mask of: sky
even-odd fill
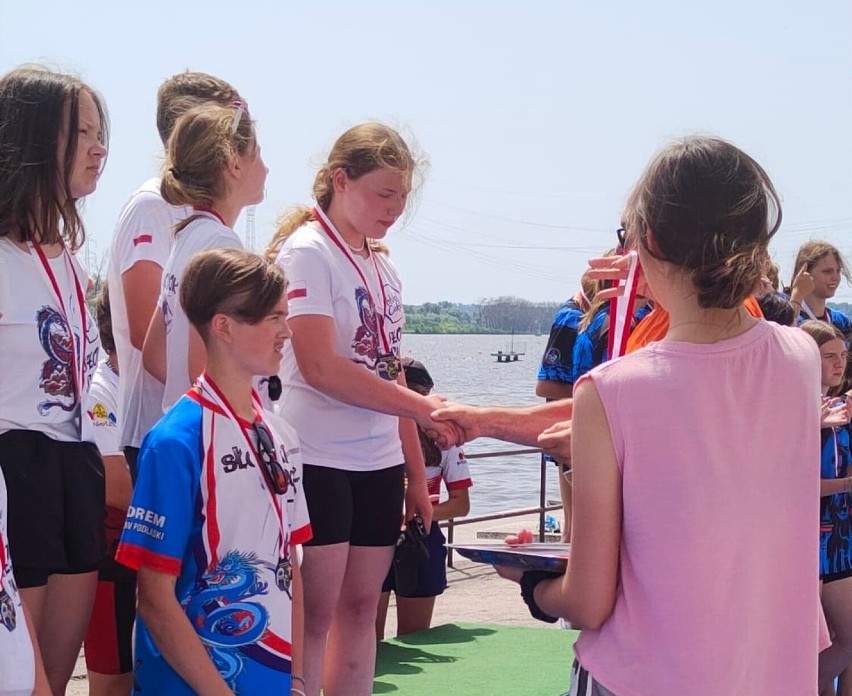
[[[84,218],[92,241],[90,260],[106,256],[117,215],[129,194],[159,170],[163,153],[154,122],[156,89],[164,79],[187,68],[212,73],[230,81],[248,101],[269,171],[266,199],[256,210],[256,238],[262,248],[273,234],[275,217],[290,205],[308,203],[314,174],[338,134],[363,120],[380,119],[400,129],[427,156],[431,166],[405,216],[386,239],[402,276],[406,304],[445,300],[465,303],[508,294],[536,301],[562,301],[575,293],[587,258],[613,246],[623,204],[630,189],[655,151],[675,138],[693,133],[718,134],[743,148],[767,169],[784,201],[784,223],[770,247],[787,280],[798,246],[812,238],[830,241],[852,258],[852,6],[847,0],[802,0],[685,2],[660,0],[432,2],[306,2],[299,0],[89,2],[0,0],[0,73],[26,62],[39,62],[76,73],[104,96],[111,118],[110,155],[97,191],[85,201]],[[852,301],[852,287],[843,285],[836,299]]]

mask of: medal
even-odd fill
[[[375,368],[378,375],[383,379],[390,381],[396,380],[401,371],[401,363],[399,358],[392,353],[378,355]]]
[[[292,580],[292,565],[289,556],[279,560],[276,569],[275,574],[276,584],[279,590],[287,592],[290,596],[290,588]]]
[[[364,290],[369,301],[369,305],[374,314],[378,330],[370,333],[377,333],[379,339],[376,343],[376,358],[373,367],[376,374],[383,379],[390,381],[395,381],[402,370],[400,360],[392,351],[392,347],[384,327],[385,319],[388,313],[388,302],[384,287],[383,279],[376,260],[375,254],[371,252],[370,256],[381,296],[382,302],[381,311],[376,311],[371,291],[365,275],[338,237],[339,234],[325,213],[317,206],[313,211],[316,221],[353,267],[362,281]],[[380,353],[381,347],[386,352]]]
[[[6,627],[10,632],[14,630],[16,626],[17,620],[15,607],[10,596],[4,589],[0,589],[0,624]]]

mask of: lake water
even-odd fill
[[[535,396],[535,385],[539,362],[546,344],[547,336],[469,335],[434,335],[406,334],[403,338],[403,353],[419,360],[427,367],[435,382],[435,392],[464,403],[493,406],[520,406],[542,403],[542,399]],[[540,455],[522,455],[472,460],[470,466],[474,486],[470,491],[472,516],[508,509],[538,505],[540,473]],[[463,447],[467,454],[486,451],[519,449],[517,445],[486,439],[480,439]],[[507,351],[511,342],[515,351],[527,353],[516,362],[499,363],[489,354],[500,350]],[[556,466],[550,465],[547,470],[548,482],[547,499],[559,499]]]

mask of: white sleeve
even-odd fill
[[[306,315],[318,315],[334,317],[333,303],[332,276],[327,257],[320,248],[309,246],[294,246],[283,248],[276,261],[284,272],[287,282],[288,311],[290,318]]]
[[[140,261],[151,261],[163,268],[168,258],[174,236],[173,227],[175,219],[171,207],[160,198],[152,193],[143,193],[130,202],[124,212],[114,234],[120,276]]]
[[[117,406],[115,397],[111,395],[98,384],[94,383],[88,393],[86,403],[86,413],[93,426],[95,442],[102,456],[119,455],[123,453],[120,444],[120,438],[121,432],[118,426],[117,413]]]
[[[460,447],[453,447],[443,453],[441,465],[444,482],[448,490],[455,488],[467,488],[472,486],[468,463],[463,451]]]

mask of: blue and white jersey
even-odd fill
[[[290,546],[310,540],[311,530],[301,484],[302,466],[299,443],[294,431],[277,417],[264,411],[262,418],[272,432],[285,470],[286,493],[274,495],[242,432],[251,433],[252,424],[241,420],[238,426],[216,405],[192,391],[178,401],[145,438],[140,452],[138,478],[116,559],[134,569],[145,568],[177,576],[176,595],[212,661],[236,694],[289,693],[292,625],[291,596],[292,561],[289,556]],[[136,623],[135,654],[135,693],[181,695],[194,692],[161,655],[141,617]]]
[[[33,648],[18,589],[13,574],[7,534],[7,491],[2,472],[0,470],[0,696],[29,696],[35,687],[35,665]]]

